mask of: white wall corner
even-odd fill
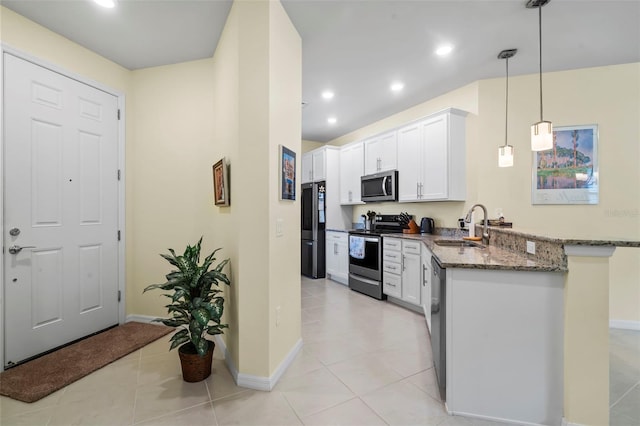
[[[586,245],[565,245],[564,248],[565,254],[569,256],[590,257],[611,257],[615,251],[616,246],[612,246],[606,245],[602,246]]]
[[[609,323],[609,328],[616,329],[632,330],[636,331],[640,331],[640,321],[618,320],[610,320]]]
[[[563,416],[561,425],[564,426],[584,426],[584,425],[577,423],[572,423],[567,421]]]
[[[302,348],[303,344],[302,339],[299,339],[281,363],[270,377],[257,376],[243,373],[239,373],[230,355],[222,338],[216,335],[216,343],[224,353],[225,357],[225,363],[229,371],[232,375],[237,385],[241,387],[263,391],[271,391],[275,386],[281,377],[294,360],[297,355]]]

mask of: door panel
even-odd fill
[[[118,323],[118,249],[117,245],[118,213],[118,189],[117,185],[118,145],[117,99],[112,95],[6,53],[4,59],[5,186],[4,247],[22,246],[22,250],[4,253],[5,289],[5,363],[15,363]],[[21,230],[17,236],[8,234],[13,227]]]

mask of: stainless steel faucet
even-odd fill
[[[488,220],[488,215],[487,210],[485,206],[481,204],[474,204],[470,209],[467,214],[465,218],[465,222],[470,223],[471,221],[471,215],[473,211],[476,207],[481,207],[484,213],[483,228],[482,241],[484,245],[489,245]],[[475,224],[471,223],[470,226],[475,226]]]

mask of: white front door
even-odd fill
[[[4,308],[5,364],[10,365],[118,323],[118,146],[117,97],[12,55],[5,52],[4,59],[4,228]]]

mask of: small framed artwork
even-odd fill
[[[295,169],[296,171],[296,153],[280,144],[279,147],[279,159],[280,183],[279,200],[295,200],[296,182]]]
[[[224,157],[213,165],[213,177],[214,199],[215,206],[229,206],[230,204],[229,193],[230,195],[229,187],[228,168]]]
[[[553,148],[546,151],[534,152],[532,172],[532,204],[598,204],[599,200],[598,154],[598,125],[580,125],[577,126],[556,127],[553,132]]]

